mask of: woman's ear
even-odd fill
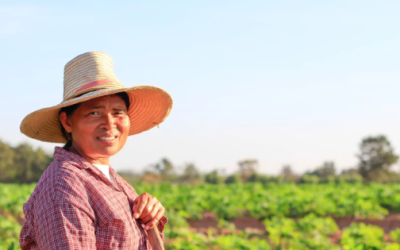
[[[59,118],[62,125],[67,133],[71,133],[72,131],[71,120],[66,114],[66,112],[61,112]]]

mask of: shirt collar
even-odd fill
[[[89,169],[102,179],[104,183],[105,182],[116,190],[118,191],[123,190],[122,185],[121,187],[117,176],[117,175],[112,167],[110,167],[110,175],[113,176],[115,182],[112,182],[106,177],[104,175],[100,170],[87,161],[81,156],[74,153],[66,150],[61,147],[55,147],[54,155],[53,156],[55,160],[65,161],[69,164],[78,168],[83,169]]]
[[[101,178],[104,182],[108,183],[108,185],[112,186],[115,190],[119,191],[123,189],[119,182],[117,175],[112,167],[110,165],[110,175],[112,175],[114,179],[115,183],[109,180],[99,169],[95,167],[81,156],[74,153],[68,151],[60,147],[55,147],[53,156],[54,160],[65,161],[69,164],[78,168],[84,169],[88,169],[90,168],[92,172]]]
[[[60,147],[55,147],[54,155],[53,156],[55,160],[67,161],[70,164],[79,168],[84,169],[90,168],[92,165],[88,162],[82,157],[72,152],[70,152]]]

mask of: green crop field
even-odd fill
[[[372,184],[317,184],[313,185],[277,184],[264,185],[256,183],[250,184],[214,185],[209,184],[193,186],[185,185],[161,184],[154,185],[142,184],[134,185],[138,193],[147,192],[157,197],[168,211],[166,215],[170,220],[165,230],[166,244],[166,249],[269,249],[274,250],[283,249],[292,250],[307,249],[390,250],[400,250],[400,229],[394,229],[389,232],[378,226],[355,223],[340,229],[335,220],[339,218],[380,221],[384,221],[389,214],[393,215],[400,211],[400,185],[392,184],[388,185]],[[18,249],[18,235],[23,221],[22,206],[27,200],[35,185],[0,184],[0,249]],[[238,230],[233,222],[236,218],[251,218],[258,219],[264,230],[252,230],[251,225],[243,230]],[[204,213],[213,214],[216,226],[210,226],[206,231],[196,230],[187,221],[201,221]]]

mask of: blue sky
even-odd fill
[[[167,157],[178,166],[192,161],[204,172],[217,168],[235,171],[239,160],[254,158],[259,160],[261,173],[278,173],[284,164],[289,164],[299,173],[321,165],[325,160],[335,161],[339,170],[356,165],[358,145],[362,138],[369,135],[386,134],[400,154],[400,117],[399,113],[400,73],[400,1],[296,1],[151,1],[87,2],[73,1],[64,2],[46,1],[1,1],[0,6],[0,84],[2,88],[0,95],[0,138],[14,145],[26,141],[52,152],[54,144],[36,142],[19,133],[19,125],[24,116],[35,110],[55,105],[62,101],[63,68],[66,62],[79,54],[94,50],[107,52],[113,57],[116,74],[125,86],[144,85],[158,86],[168,91],[174,99],[174,107],[170,116],[159,128],[131,137],[122,151],[112,158],[113,168],[140,170],[163,157]]]

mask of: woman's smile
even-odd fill
[[[118,136],[111,136],[109,137],[97,137],[98,140],[102,141],[106,141],[110,142],[115,140],[117,137]]]
[[[98,141],[106,146],[113,146],[116,141],[117,143],[118,136],[116,135],[114,136],[100,136],[95,138],[98,140]]]

